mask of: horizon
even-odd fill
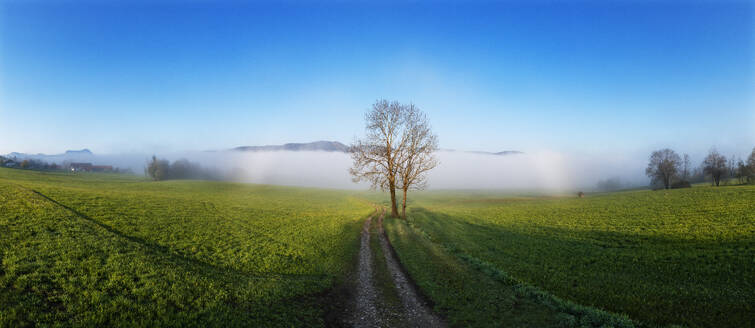
[[[422,3],[383,5],[371,3],[244,4],[235,2],[176,4],[63,2],[54,3],[6,1],[0,7],[0,129],[8,135],[0,145],[0,153],[55,153],[84,148],[103,154],[150,153],[216,150],[244,146],[332,140],[347,144],[363,130],[363,113],[378,97],[415,103],[429,116],[442,148],[475,151],[514,150],[612,156],[620,153],[645,157],[653,149],[668,147],[700,159],[711,146],[726,154],[747,155],[755,137],[755,100],[753,96],[753,4],[745,2],[627,2],[604,4],[589,2],[563,3]]]

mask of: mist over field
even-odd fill
[[[498,155],[460,151],[440,150],[436,154],[440,164],[428,174],[428,189],[501,189],[567,191],[578,189],[590,190],[595,187],[598,180],[617,177],[628,186],[647,185],[648,181],[644,174],[645,158],[616,155],[602,156],[575,155],[552,151],[538,151],[530,153]],[[217,171],[219,175],[234,181],[250,183],[346,189],[365,189],[370,186],[366,183],[353,183],[348,171],[352,163],[350,155],[342,152],[310,151],[272,151],[250,152],[228,151],[210,151],[206,152],[173,152],[156,155],[171,161],[183,159],[198,163],[205,168]],[[28,155],[28,158],[40,159],[61,164],[65,161],[91,162],[96,165],[112,165],[141,175],[151,154],[96,154],[38,155]]]
[[[437,152],[441,164],[428,174],[429,187],[433,189],[527,189],[560,191],[582,188],[593,188],[598,180],[616,176],[626,183],[647,185],[647,180],[644,176],[643,158],[638,160],[626,160],[614,157],[599,158],[591,156],[577,156],[551,151],[547,151],[499,156],[461,152]]]
[[[637,185],[647,185],[647,179],[644,175],[644,158],[633,160],[615,157],[601,158],[594,156],[573,156],[551,151],[506,155],[495,155],[456,151],[438,151],[436,155],[440,164],[428,174],[428,189],[516,189],[560,191],[594,187],[598,180],[617,176],[625,183]],[[364,189],[370,186],[365,183],[353,183],[348,171],[352,163],[350,155],[342,152],[323,152],[319,151],[237,152],[224,151],[204,153],[174,154],[167,157],[172,160],[183,158],[198,162],[204,166],[218,169],[231,175],[232,179],[242,182],[283,185],[349,189]]]

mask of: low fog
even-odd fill
[[[649,183],[644,174],[646,158],[633,158],[616,155],[599,157],[595,156],[567,154],[550,151],[543,151],[520,154],[497,155],[458,151],[440,151],[436,153],[440,164],[428,175],[428,189],[491,189],[569,191],[576,190],[593,190],[599,180],[618,178],[627,186],[644,186]],[[216,170],[223,176],[234,181],[252,183],[345,189],[368,189],[368,183],[353,183],[347,169],[352,165],[350,155],[342,152],[310,151],[279,151],[263,152],[213,151],[157,154],[158,158],[170,160],[186,159],[198,163],[204,168]],[[152,154],[134,154],[112,155],[84,154],[64,155],[51,156],[31,155],[26,156],[60,164],[64,161],[91,162],[96,165],[111,165],[124,169],[129,169],[135,174],[144,175],[144,168]]]
[[[584,156],[571,156],[547,151],[532,153],[504,155],[496,155],[454,151],[440,151],[436,153],[440,164],[428,174],[428,189],[504,189],[549,190],[556,191],[594,188],[599,180],[617,177],[631,185],[647,185],[648,181],[644,174],[645,159],[633,160]],[[189,154],[173,154],[166,158],[173,160],[184,157],[203,165],[231,173],[234,180],[244,182],[284,185],[350,189],[365,189],[370,186],[365,183],[353,183],[348,171],[352,161],[350,155],[342,152],[304,151],[248,152],[224,151]]]
[[[492,155],[462,152],[438,152],[437,156],[441,163],[429,176],[429,187],[433,189],[512,189],[565,191],[579,189],[593,189],[600,179],[617,177],[626,183],[647,185],[648,180],[644,175],[644,158],[634,161],[614,158],[598,158],[590,156],[576,156],[547,151],[507,155]]]

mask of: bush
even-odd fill
[[[160,159],[153,156],[151,161],[147,163],[145,170],[146,175],[156,181],[162,180],[179,179],[194,179],[217,180],[221,179],[221,175],[216,172],[202,168],[199,164],[191,162],[185,159],[179,159],[171,164],[168,160]]]
[[[169,161],[161,159],[156,158],[156,156],[153,156],[151,161],[148,164],[145,170],[147,175],[155,181],[164,180],[169,178],[169,174],[170,166]]]

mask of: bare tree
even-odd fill
[[[406,219],[406,206],[408,190],[412,189],[416,190],[426,188],[426,173],[437,166],[438,162],[433,154],[437,150],[438,146],[437,136],[432,133],[427,116],[418,108],[413,104],[403,107],[405,128],[404,131],[405,135],[403,139],[406,142],[400,154],[398,181],[403,193],[401,217]]]
[[[752,181],[752,173],[749,166],[741,159],[739,159],[737,163],[737,167],[736,169],[735,176],[740,184],[751,183]]]
[[[397,102],[392,102],[382,99],[375,102],[365,116],[366,124],[366,135],[364,139],[357,140],[351,147],[353,165],[350,172],[355,182],[364,181],[370,182],[372,188],[389,191],[391,199],[391,215],[396,218],[398,214],[396,199],[397,176],[399,171],[400,158],[406,135],[403,130],[405,119],[401,105]]]
[[[755,147],[748,157],[746,161],[740,159],[737,164],[737,173],[736,175],[738,179],[740,184],[745,183],[751,184],[755,183]]]
[[[662,183],[665,189],[669,189],[672,180],[678,173],[681,160],[678,154],[672,150],[667,148],[652,152],[650,157],[648,166],[646,169],[646,175],[651,178],[651,183],[654,184],[659,182]]]
[[[682,180],[687,181],[689,181],[690,175],[691,162],[690,159],[689,155],[685,153],[682,158],[682,169],[681,176]]]
[[[727,159],[714,148],[710,150],[708,156],[704,160],[702,164],[704,174],[712,176],[712,185],[719,186],[722,177],[726,174],[728,170],[727,165]]]
[[[737,172],[737,163],[736,156],[732,154],[728,161],[727,166],[727,177],[731,178],[736,176]],[[728,182],[724,181],[725,185],[726,184]]]

